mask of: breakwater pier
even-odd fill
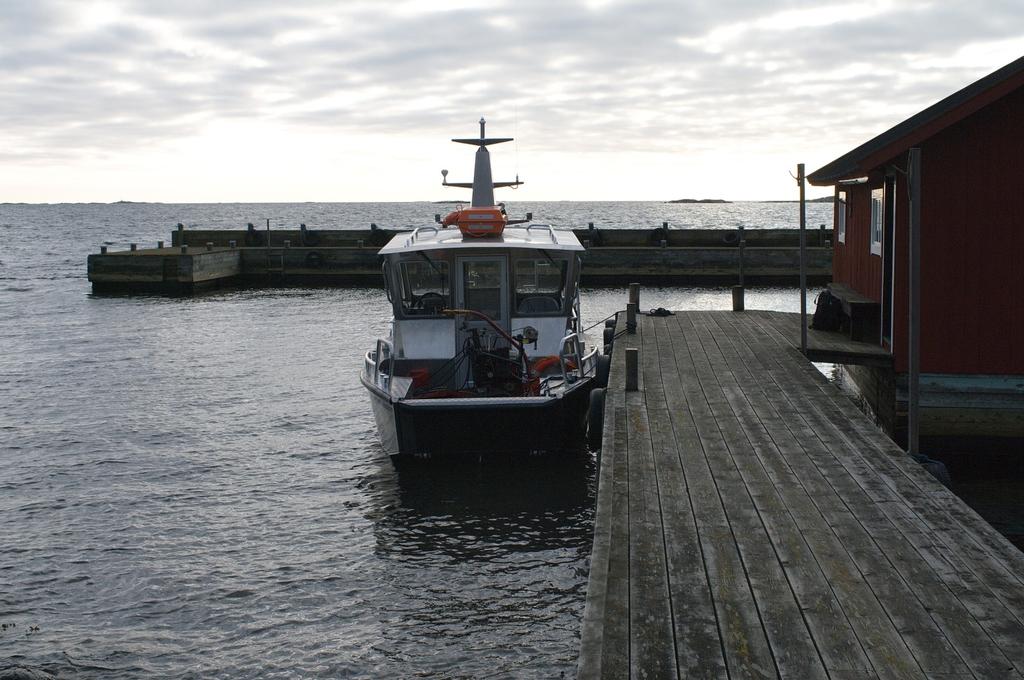
[[[170,243],[141,248],[136,244],[126,251],[109,251],[106,247],[88,257],[88,276],[95,293],[152,293],[185,294],[226,285],[274,286],[307,285],[333,286],[376,285],[380,280],[379,248],[401,230],[377,228],[354,230],[269,229],[210,230],[188,229],[180,226],[172,232]],[[748,283],[795,284],[798,280],[800,264],[799,229],[671,229],[667,225],[646,229],[581,229],[573,230],[585,247],[583,285],[616,285],[635,281],[656,284],[734,283],[741,274]],[[825,282],[832,276],[831,232],[815,229],[806,234],[807,275],[811,282]]]
[[[679,312],[667,317],[640,317],[634,334],[624,333],[621,313],[606,400],[592,559],[579,659],[579,678],[669,677],[764,678],[1019,678],[1024,671],[1024,555],[900,449],[799,352],[799,314],[748,312]],[[842,354],[847,362],[878,360],[849,343],[810,330],[809,346],[821,361]],[[636,364],[635,389],[628,389],[627,365]]]

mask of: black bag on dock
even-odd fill
[[[826,289],[819,293],[815,300],[816,307],[810,327],[816,330],[835,331],[840,329],[843,315],[843,311],[842,302],[834,296]]]

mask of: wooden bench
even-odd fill
[[[868,298],[841,283],[828,283],[828,288],[831,294],[842,302],[843,310],[846,317],[850,339],[859,342],[878,342],[880,337],[880,303]]]

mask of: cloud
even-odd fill
[[[878,0],[763,3],[750,0],[550,3],[531,0],[517,2],[401,3],[233,0],[162,3],[122,0],[59,2],[7,0],[0,24],[0,166],[59,164],[84,171],[97,159],[195,149],[189,142],[236,120],[280,137],[320,135],[325,139],[362,138],[443,139],[470,131],[483,113],[503,135],[518,127],[522,147],[539,153],[614,154],[747,154],[823,163],[1024,52],[1024,35],[1015,1],[941,2]]]

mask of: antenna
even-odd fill
[[[494,206],[493,188],[517,186],[523,183],[517,177],[514,182],[494,182],[492,178],[489,153],[487,149],[489,145],[512,141],[514,138],[486,138],[486,121],[482,116],[479,121],[480,129],[480,138],[453,138],[453,142],[477,146],[473,182],[447,182],[444,170],[442,173],[444,177],[443,185],[461,188],[469,188],[473,190],[472,206]]]

